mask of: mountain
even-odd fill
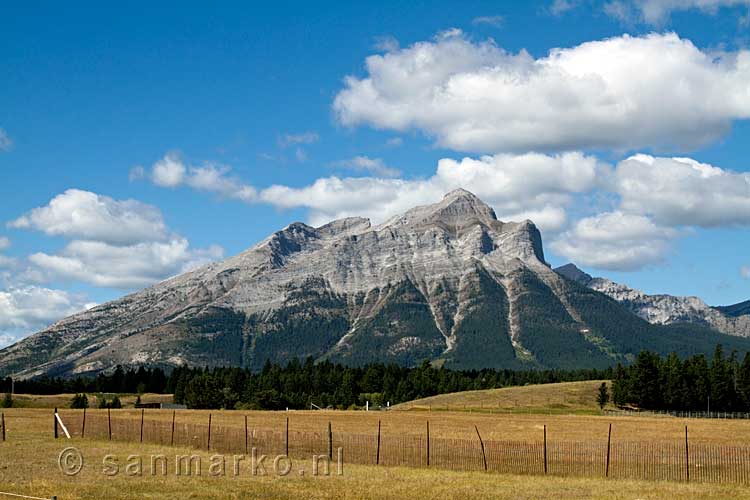
[[[728,306],[718,306],[714,308],[727,316],[733,317],[737,317],[746,315],[750,315],[750,300]]]
[[[119,364],[162,366],[237,366],[260,369],[266,361],[281,362],[307,357],[356,365],[376,361],[415,365],[428,358],[436,364],[454,368],[602,367],[630,359],[642,349],[683,354],[710,352],[719,341],[729,348],[748,350],[749,340],[720,335],[708,328],[692,325],[651,325],[605,295],[555,273],[545,261],[541,235],[532,222],[501,222],[490,207],[468,191],[456,190],[434,205],[417,207],[374,227],[364,218],[347,218],[317,227],[295,222],[235,257],[203,267],[62,320],[44,330],[0,351],[0,372],[23,377],[96,373]]]
[[[567,264],[554,270],[569,279],[609,296],[626,307],[640,317],[651,323],[663,325],[686,323],[706,326],[724,334],[745,337],[750,337],[750,301],[726,307],[711,307],[697,297],[681,297],[662,294],[658,295],[649,295],[640,291],[604,278],[595,278],[582,271],[573,264]]]

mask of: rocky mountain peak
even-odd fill
[[[457,189],[446,194],[441,201],[434,204],[415,207],[404,214],[387,221],[383,226],[401,226],[408,225],[416,227],[424,225],[430,225],[439,224],[451,230],[459,230],[478,223],[491,227],[498,223],[496,215],[493,209],[472,193],[463,189]]]
[[[571,280],[579,283],[585,286],[589,284],[593,279],[593,277],[583,271],[574,264],[573,263],[569,263],[554,269],[557,273]]]

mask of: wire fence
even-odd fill
[[[746,412],[727,412],[681,411],[653,410],[633,410],[609,409],[603,411],[603,414],[609,416],[633,416],[656,417],[662,416],[667,417],[692,418],[709,419],[729,419],[733,420],[740,419],[750,419],[750,413]]]
[[[425,435],[384,435],[380,433],[366,434],[349,433],[329,428],[314,432],[300,432],[289,428],[289,418],[281,429],[247,427],[247,420],[238,412],[237,425],[216,425],[201,423],[180,421],[180,412],[173,412],[170,418],[149,419],[146,411],[138,418],[119,416],[115,410],[111,414],[89,413],[86,417],[82,411],[67,410],[60,413],[72,437],[187,447],[227,454],[250,454],[254,448],[257,455],[287,455],[293,458],[308,458],[313,455],[332,456],[340,449],[345,463],[388,466],[431,467],[460,471],[484,471],[501,473],[655,480],[750,484],[750,446],[731,446],[689,442],[686,426],[684,442],[613,441],[609,439],[600,441],[557,441],[547,437],[546,427],[539,441],[483,440],[478,430],[476,439],[430,437],[428,424]]]

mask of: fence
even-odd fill
[[[313,455],[332,455],[342,449],[344,463],[389,466],[429,467],[461,471],[483,471],[503,473],[616,478],[750,484],[750,447],[689,443],[686,426],[684,442],[612,442],[611,437],[606,440],[569,442],[548,439],[546,427],[537,442],[502,440],[483,440],[477,428],[476,439],[437,438],[429,436],[429,422],[424,435],[382,435],[378,424],[377,434],[355,434],[342,432],[329,426],[317,432],[298,432],[291,428],[287,417],[285,427],[278,429],[248,428],[246,417],[238,412],[237,425],[212,426],[210,414],[206,423],[180,422],[180,412],[173,412],[170,420],[148,418],[144,411],[139,418],[117,416],[117,412],[92,414],[79,411],[68,410],[61,414],[72,437],[134,442],[188,447],[230,454],[249,454],[254,447],[257,453],[271,456],[284,454],[294,458],[308,458]]]
[[[691,418],[714,419],[750,419],[750,413],[746,412],[713,412],[691,411],[678,411],[656,410],[604,410],[604,414],[610,416],[633,416],[656,417],[662,416],[667,417]]]

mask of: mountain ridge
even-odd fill
[[[666,294],[647,294],[641,291],[605,278],[593,277],[578,268],[575,264],[570,263],[554,269],[557,273],[610,297],[622,304],[640,317],[653,324],[667,325],[681,323],[690,323],[708,326],[724,334],[750,338],[750,300],[731,306],[711,307],[698,297],[692,296],[674,296]]]
[[[121,365],[178,366],[238,366],[260,369],[267,360],[281,362],[308,357],[357,365],[376,360],[414,366],[425,359],[451,368],[600,367],[630,360],[641,348],[685,353],[709,352],[718,341],[747,350],[750,341],[719,335],[707,328],[655,326],[643,321],[613,300],[555,272],[545,261],[541,234],[532,221],[502,222],[488,205],[466,190],[455,190],[435,204],[416,207],[373,227],[368,219],[354,217],[333,221],[317,228],[296,221],[237,255],[202,267],[60,321],[42,331],[0,351],[0,372],[25,377],[95,373]]]

